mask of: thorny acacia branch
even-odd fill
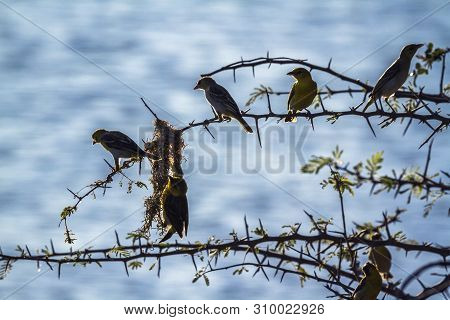
[[[357,79],[355,79],[338,72],[331,68],[331,60],[327,67],[317,65],[310,63],[305,60],[288,58],[289,57],[270,57],[268,52],[266,57],[262,57],[246,60],[241,59],[240,61],[234,62],[225,66],[208,73],[202,74],[202,76],[211,76],[224,71],[232,71],[235,82],[236,80],[236,70],[243,68],[252,68],[252,70],[261,65],[268,65],[269,69],[272,64],[285,65],[301,65],[310,69],[315,70],[329,74],[341,80],[358,86],[366,92],[371,92],[374,87]],[[442,103],[450,103],[450,97],[441,92],[439,94],[415,93],[405,90],[400,90],[394,95],[398,98],[404,98],[415,99],[418,97],[425,101],[430,101],[437,104]],[[448,53],[446,52],[444,56]]]
[[[47,264],[52,270],[56,265],[60,277],[62,264],[83,265],[122,262],[128,275],[128,268],[140,269],[148,258],[153,262],[150,269],[158,264],[158,276],[161,271],[161,260],[166,257],[181,255],[190,256],[196,270],[195,281],[202,277],[209,285],[208,273],[235,268],[234,273],[248,272],[247,267],[253,267],[256,274],[261,271],[268,280],[267,270],[273,270],[283,279],[286,274],[293,274],[299,277],[302,283],[309,278],[323,284],[336,297],[347,299],[361,276],[359,269],[361,253],[372,247],[384,246],[418,254],[425,252],[437,256],[442,260],[420,266],[406,281],[384,284],[382,291],[398,299],[426,299],[439,293],[446,295],[450,280],[448,275],[437,275],[443,279],[430,286],[425,286],[419,278],[425,272],[437,268],[446,269],[449,264],[446,260],[450,253],[450,248],[430,243],[418,243],[408,240],[400,233],[392,234],[388,225],[398,221],[403,210],[398,209],[393,217],[383,213],[383,222],[369,228],[357,225],[358,231],[328,231],[331,222],[313,218],[310,214],[306,213],[313,225],[309,233],[299,234],[300,224],[286,226],[290,231],[274,236],[268,236],[260,220],[260,226],[253,231],[256,237],[250,235],[249,226],[245,221],[246,237],[240,238],[232,231],[232,240],[209,240],[205,243],[170,244],[149,242],[149,237],[140,233],[128,234],[133,244],[122,246],[116,233],[117,244],[113,247],[100,249],[89,248],[84,250],[56,252],[52,241],[51,246],[32,254],[28,246],[17,248],[18,254],[5,254],[0,250],[0,279],[5,277],[16,261],[23,260]],[[404,133],[414,120],[429,127],[433,131],[422,145],[430,141],[435,134],[447,128],[450,123],[450,117],[439,109],[433,111],[428,104],[450,103],[443,82],[447,49],[442,55],[442,72],[440,80],[439,94],[424,93],[422,88],[415,91],[411,89],[398,91],[395,97],[409,99],[405,104],[397,105],[388,112],[381,109],[363,113],[354,108],[344,111],[330,111],[324,106],[322,96],[331,97],[336,94],[364,94],[364,101],[372,86],[338,72],[331,68],[331,60],[326,68],[301,60],[282,57],[275,58],[265,57],[235,62],[205,75],[210,75],[229,70],[233,71],[234,79],[237,68],[252,68],[253,74],[256,66],[278,64],[298,64],[333,76],[358,87],[338,90],[324,86],[318,94],[318,104],[322,110],[312,113],[308,110],[295,114],[301,118],[306,118],[314,126],[313,120],[322,117],[333,123],[342,117],[354,116],[363,118],[375,135],[370,119],[377,117],[381,119],[379,125],[383,128],[398,120],[409,120]],[[345,213],[342,193],[355,185],[366,183],[386,189],[386,179],[397,193],[403,193],[405,188],[425,188],[427,198],[434,189],[448,195],[449,183],[434,179],[436,175],[428,175],[431,147],[431,142],[424,172],[418,175],[421,180],[407,179],[403,171],[399,176],[393,171],[393,177],[376,175],[375,170],[368,175],[357,169],[335,163],[333,169],[341,173],[355,178],[355,184],[342,175],[331,183],[339,191],[342,217],[345,223]],[[134,183],[141,187],[146,185],[132,180],[121,171],[130,167],[132,163],[126,161],[118,172],[108,163],[113,170],[105,179],[96,181],[77,192],[69,191],[76,200],[75,204],[64,209],[60,218],[65,227],[66,242],[73,243],[72,233],[67,226],[67,218],[77,210],[79,204],[98,190],[105,192],[117,173],[129,181],[129,189]],[[261,86],[260,94],[267,99],[268,114],[252,114],[244,111],[243,117],[255,119],[258,136],[260,140],[258,121],[274,118],[280,121],[288,115],[274,112],[270,96],[286,94]],[[244,254],[243,262],[218,266],[219,260],[228,256],[230,252]],[[199,122],[192,122],[180,132],[202,125],[209,133],[208,125],[219,122],[216,117]],[[406,292],[406,288],[413,279],[421,283],[423,291],[415,294]],[[368,233],[385,230],[387,240],[371,240]],[[439,58],[428,54],[424,59],[432,62]],[[159,120],[155,112],[143,101],[147,109]],[[250,262],[247,258],[249,252],[255,260]],[[199,261],[205,264],[201,269],[196,266]],[[254,95],[253,102],[260,96]],[[442,172],[448,178],[448,173]]]
[[[378,124],[383,128],[398,120],[409,119],[404,135],[409,128],[413,119],[428,126],[432,131],[419,148],[431,140],[435,134],[447,128],[450,123],[450,118],[439,110],[435,111],[431,110],[425,101],[437,104],[444,103],[450,103],[450,98],[446,93],[444,89],[445,56],[450,51],[437,48],[433,52],[433,45],[429,44],[425,56],[418,56],[425,63],[425,67],[418,63],[415,70],[414,85],[418,75],[428,72],[434,62],[442,59],[442,66],[439,90],[439,94],[424,93],[421,87],[417,92],[410,88],[406,90],[400,90],[395,94],[395,98],[408,98],[407,103],[402,105],[403,109],[400,113],[396,108],[391,113],[378,108],[374,112],[357,112],[357,108],[351,107],[345,111],[331,111],[326,109],[321,98],[322,95],[330,96],[347,92],[352,98],[354,93],[364,93],[363,102],[368,94],[374,87],[357,79],[352,78],[331,68],[331,59],[326,67],[313,64],[301,59],[294,59],[286,57],[270,57],[268,52],[266,57],[261,57],[253,59],[237,61],[208,73],[202,74],[202,76],[210,76],[227,71],[232,71],[236,82],[236,70],[243,68],[251,68],[254,76],[256,66],[267,65],[269,69],[273,64],[283,65],[288,64],[299,65],[331,75],[343,81],[360,87],[360,89],[351,88],[338,90],[334,90],[325,85],[318,95],[322,111],[313,113],[308,110],[304,112],[299,112],[294,116],[305,118],[314,126],[314,118],[325,117],[333,123],[342,117],[355,116],[364,118],[373,134],[376,135],[369,118],[377,117],[383,120]],[[280,120],[284,119],[289,115],[285,113],[274,113],[271,106],[270,95],[276,95],[287,94],[287,92],[277,92],[267,87],[262,86],[256,90],[247,104],[252,103],[261,95],[267,96],[268,104],[268,114],[251,114],[247,112],[243,113],[243,117],[254,118],[260,145],[262,146],[259,129],[259,120],[273,118]],[[209,132],[208,125],[220,121],[217,117],[198,122],[192,122],[180,130],[184,131],[197,126],[202,126]],[[421,110],[426,110],[426,112],[417,113]],[[436,128],[431,124],[437,123]]]
[[[286,227],[290,230],[277,236],[270,236],[266,233],[262,224],[252,232],[255,236],[250,236],[250,232],[246,224],[247,235],[241,239],[235,233],[231,233],[233,239],[225,241],[210,239],[207,243],[184,244],[178,243],[168,244],[152,243],[148,239],[131,237],[133,241],[131,245],[122,245],[117,235],[117,242],[114,247],[98,249],[89,248],[84,250],[60,252],[55,250],[53,243],[36,254],[32,254],[28,247],[23,248],[18,247],[18,254],[14,255],[7,254],[0,251],[0,260],[11,265],[17,261],[24,260],[47,264],[50,268],[58,270],[58,275],[61,276],[61,266],[65,264],[74,265],[101,264],[117,262],[123,263],[127,274],[129,266],[133,269],[140,268],[147,259],[153,262],[152,267],[166,257],[179,255],[191,257],[196,269],[196,278],[205,277],[207,273],[231,268],[235,269],[235,273],[243,273],[245,266],[252,266],[256,268],[255,274],[266,269],[272,269],[283,278],[285,274],[295,274],[304,280],[312,279],[332,287],[336,285],[348,293],[352,291],[351,287],[359,280],[361,275],[356,271],[348,272],[341,265],[345,259],[341,253],[333,260],[321,258],[332,254],[341,248],[342,243],[347,241],[355,252],[364,248],[381,246],[400,249],[406,253],[411,252],[426,252],[437,255],[443,259],[439,266],[447,266],[446,258],[450,255],[450,248],[432,244],[418,244],[391,237],[386,240],[369,240],[363,232],[354,232],[345,239],[344,235],[333,235],[320,220],[314,220],[316,234],[299,234],[300,225]],[[426,294],[415,296],[407,293],[394,284],[390,283],[383,286],[383,292],[400,299],[407,299],[424,298]],[[244,254],[244,260],[240,263],[218,267],[219,259],[227,257],[231,252]],[[444,290],[442,281],[433,288],[435,294]],[[245,257],[248,252],[254,252],[256,259],[252,262]],[[421,267],[416,273],[420,276],[428,267]],[[200,269],[196,266],[200,260],[206,265]],[[384,228],[381,224],[373,228]],[[397,219],[386,221],[391,224]],[[336,261],[339,260],[339,268]]]
[[[125,161],[117,171],[106,159],[105,162],[112,171],[103,179],[98,180],[84,187],[80,191],[75,192],[68,188],[67,189],[73,196],[76,201],[73,205],[65,207],[62,211],[60,215],[60,224],[64,222],[65,232],[65,243],[73,244],[76,239],[72,236],[75,236],[69,228],[67,223],[67,219],[75,212],[82,201],[87,197],[92,196],[95,198],[95,192],[102,189],[102,194],[105,195],[107,189],[111,187],[108,186],[113,182],[113,178],[118,174],[120,175],[128,181],[128,192],[131,192],[132,185],[136,185],[140,188],[144,187],[147,188],[147,187],[143,182],[139,181],[134,181],[124,174],[123,170],[131,167],[136,160]]]
[[[397,121],[409,120],[405,129],[404,134],[408,130],[413,120],[425,125],[434,130],[421,146],[430,140],[437,133],[448,127],[450,123],[450,117],[440,114],[443,112],[432,111],[424,101],[429,101],[437,103],[449,102],[449,98],[442,89],[439,95],[427,94],[422,92],[406,91],[399,91],[397,96],[416,100],[415,104],[411,103],[403,106],[404,112],[397,111],[388,112],[380,109],[370,112],[361,112],[354,108],[344,111],[332,111],[326,109],[320,96],[324,95],[330,97],[336,94],[346,93],[353,97],[352,93],[365,93],[363,101],[366,95],[373,87],[356,79],[351,78],[332,69],[330,61],[326,68],[301,60],[283,57],[271,58],[268,52],[266,57],[238,61],[201,76],[209,76],[225,71],[232,70],[234,75],[236,70],[242,68],[252,68],[253,72],[256,66],[268,64],[269,68],[273,64],[299,64],[334,76],[344,81],[358,86],[362,89],[351,88],[339,90],[332,89],[325,85],[324,90],[319,92],[319,101],[323,111],[312,113],[308,110],[298,113],[294,116],[310,121],[314,129],[314,119],[323,117],[332,123],[343,117],[354,116],[364,118],[372,132],[376,134],[369,119],[374,118],[381,118],[379,125],[383,128]],[[77,200],[75,205],[66,207],[61,214],[61,220],[65,225],[66,242],[72,243],[71,233],[67,226],[67,218],[75,212],[80,202],[100,188],[105,192],[108,184],[112,182],[112,177],[119,172],[114,171],[104,179],[97,181],[87,186],[78,192],[69,191]],[[243,117],[253,118],[255,122],[259,141],[262,146],[259,125],[259,121],[274,118],[280,121],[289,115],[285,113],[273,113],[270,97],[271,94],[280,95],[288,92],[276,92],[263,86],[259,89],[259,94],[265,94],[268,105],[268,114],[259,114],[243,113]],[[204,127],[214,138],[208,127],[211,124],[221,122],[215,117],[198,122],[193,121],[187,126],[179,130],[182,132],[198,126]],[[449,50],[440,53],[443,57],[443,63],[440,88],[443,88],[443,82],[445,66],[445,56]],[[146,104],[145,100],[141,98],[145,106],[155,118],[159,119],[156,113]],[[426,110],[428,113],[417,113],[421,110]],[[128,168],[130,164],[124,164],[123,169]],[[80,194],[85,188],[89,189],[85,193]],[[436,123],[438,127],[433,127],[430,123]],[[144,183],[138,182],[138,186],[142,187]],[[427,181],[436,186],[440,184]],[[431,65],[436,58],[428,63]],[[133,181],[129,179],[132,186]],[[399,180],[400,185],[404,183]]]
[[[428,149],[426,161],[424,169],[416,168],[403,168],[399,174],[393,169],[390,175],[380,173],[384,159],[383,152],[377,152],[364,162],[360,162],[352,166],[348,162],[344,165],[342,159],[343,150],[340,150],[337,146],[330,156],[313,156],[301,169],[302,173],[317,174],[324,168],[329,167],[345,177],[345,185],[351,193],[354,187],[359,188],[367,184],[371,187],[370,193],[375,195],[384,192],[393,192],[395,197],[406,194],[408,195],[407,203],[410,203],[413,196],[427,202],[425,206],[424,215],[428,215],[437,200],[449,194],[450,190],[450,173],[443,171],[430,174],[428,169],[431,159],[431,154],[433,142],[431,142]]]

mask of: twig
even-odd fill
[[[142,98],[140,98],[142,102],[143,102],[145,106],[152,114],[155,118],[159,120],[158,116],[157,115],[147,104],[144,99],[145,98],[140,97]]]

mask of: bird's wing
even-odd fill
[[[319,92],[318,91],[317,83],[315,81],[311,81],[313,82],[313,89],[314,99],[315,97]]]
[[[117,131],[112,131],[105,133],[102,137],[102,142],[111,149],[115,149],[125,151],[136,154],[139,153],[140,157],[141,156],[145,155],[145,152],[130,138],[126,135],[121,132]]]
[[[166,216],[169,221],[168,221],[176,231],[180,237],[183,237],[183,231],[185,228],[185,234],[187,233],[188,219],[188,207],[187,198],[185,195],[181,196],[173,196],[172,194],[168,193],[164,200],[164,208]]]
[[[175,232],[173,228],[171,228],[167,231],[166,235],[158,242],[160,243],[164,242],[171,238],[171,237]]]
[[[318,93],[317,83],[316,82],[312,80],[311,88],[308,94],[308,96],[311,100],[311,105]]]
[[[367,279],[365,276],[360,282],[356,289],[355,290],[353,294],[354,299],[358,294],[360,294],[363,289],[365,289],[365,288],[367,284]]]
[[[228,114],[241,115],[239,108],[237,104],[227,90],[223,87],[217,84],[218,85],[212,85],[209,90],[210,95],[217,103],[221,103],[226,110]]]
[[[183,198],[182,203],[183,210],[182,211],[182,217],[184,221],[184,235],[187,236],[189,221],[189,216],[188,203],[186,195],[181,198]]]
[[[294,84],[291,88],[288,99],[288,112],[290,109],[290,103],[295,94],[295,82]]]
[[[372,95],[377,97],[377,93],[391,80],[400,72],[400,64],[399,60],[396,60],[382,75],[377,82],[374,88],[373,87]]]
[[[392,258],[390,251],[385,247],[383,246],[379,246],[381,247],[376,247],[375,250],[383,259],[386,259],[391,260]]]

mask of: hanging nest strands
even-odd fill
[[[172,146],[173,156],[172,171],[172,175],[179,177],[183,177],[183,171],[181,165],[183,159],[184,159],[183,155],[183,151],[185,147],[185,144],[183,139],[182,136],[183,131],[177,129],[174,133],[174,142]]]
[[[184,141],[182,137],[182,131],[175,129],[170,123],[156,118],[154,124],[155,128],[152,140],[146,143],[144,147],[146,152],[156,156],[158,160],[152,161],[152,173],[149,179],[152,184],[153,194],[145,199],[145,204],[146,210],[143,224],[140,230],[143,233],[148,234],[154,220],[157,223],[158,229],[162,231],[163,225],[162,212],[160,202],[161,195],[167,183],[169,174],[182,177],[183,173],[181,166],[181,162],[183,158],[183,151],[185,147]]]

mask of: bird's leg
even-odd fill
[[[120,163],[119,158],[114,158],[115,164],[115,171],[119,171],[120,169]]]
[[[381,109],[379,107],[376,99],[374,99],[374,102],[376,110],[378,111]]]
[[[362,106],[364,104],[365,100],[363,100],[360,104],[355,107],[354,108],[355,111],[359,109],[358,108]]]
[[[285,117],[285,122],[297,122],[295,121],[296,117],[292,116],[296,113],[296,111],[291,109],[289,110],[288,111],[288,116]]]
[[[388,98],[385,98],[385,100],[386,104],[390,107],[393,112],[394,114],[395,112],[395,110],[392,106],[388,101]]]
[[[175,232],[174,228],[171,225],[168,230],[166,234],[159,242],[160,243],[167,241]]]

